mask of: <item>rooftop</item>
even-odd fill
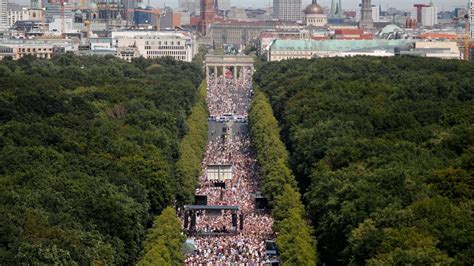
[[[271,49],[274,51],[324,51],[339,52],[356,51],[360,51],[368,49],[386,49],[400,46],[404,46],[416,42],[413,40],[386,40],[376,39],[374,40],[325,40],[321,41],[315,40],[277,40],[272,44]]]

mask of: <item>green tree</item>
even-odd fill
[[[185,238],[182,234],[181,229],[181,221],[176,217],[176,213],[174,209],[170,207],[168,207],[155,219],[153,227],[149,231],[145,240],[142,258],[138,264],[140,265],[181,265],[184,260],[184,255],[181,251]],[[159,263],[164,262],[164,264]]]

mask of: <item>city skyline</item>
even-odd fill
[[[409,10],[416,3],[424,3],[428,4],[430,0],[423,0],[419,1],[413,0],[399,0],[396,4],[389,0],[372,1],[372,5],[381,5],[384,10],[388,7],[392,7],[404,10]],[[260,8],[271,7],[273,4],[273,0],[238,0],[240,1],[231,0],[232,6],[243,7],[251,7]],[[467,1],[463,0],[453,0],[446,4],[446,0],[434,0],[433,2],[436,7],[437,5],[439,12],[444,10],[448,11],[458,7],[463,7],[467,5]],[[164,7],[165,5],[171,7],[178,7],[178,0],[150,0],[150,4],[155,7]],[[344,0],[342,4],[344,10],[355,10],[362,0]],[[318,4],[324,7],[330,7],[331,3],[331,0],[318,0]],[[28,0],[9,0],[10,3],[15,3],[25,5],[27,5],[31,2]],[[310,4],[312,0],[303,0],[302,2],[304,7]]]
[[[378,1],[372,1],[372,5],[377,5],[381,4],[384,9],[388,7],[395,7],[395,8],[408,10],[416,3],[425,3],[427,4],[431,1],[427,0],[423,0],[419,1],[415,0],[398,0],[396,4],[390,0],[380,0]],[[255,7],[259,8],[273,6],[273,0],[241,0],[237,1],[235,0],[231,0],[232,6],[247,7]],[[438,7],[441,12],[443,9],[448,10],[452,9],[456,7],[462,7],[467,6],[467,1],[463,0],[457,0],[449,1],[449,3],[445,0],[433,0],[434,5]],[[164,5],[174,7],[178,5],[178,0],[152,0],[151,3],[160,7],[163,7]],[[355,9],[361,2],[361,0],[344,0],[342,4],[344,9]],[[330,7],[331,3],[331,0],[318,0],[318,4],[323,6]],[[303,6],[309,5],[311,2],[311,0],[303,0]]]

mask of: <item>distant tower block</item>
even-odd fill
[[[372,17],[372,7],[371,0],[362,0],[361,17],[361,19],[359,23],[359,28],[367,30],[372,30],[374,27],[374,23]]]
[[[215,19],[215,9],[216,5],[215,4],[215,0],[200,0],[200,18],[201,20],[199,26],[199,31],[202,35],[206,35],[209,25],[213,23]]]
[[[343,0],[340,0],[336,3],[337,0],[332,0],[331,3],[330,19],[331,18],[343,18],[342,1]]]

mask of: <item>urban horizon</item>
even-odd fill
[[[372,5],[381,5],[382,9],[393,8],[401,10],[409,10],[417,3],[427,4],[431,1],[427,0],[418,1],[412,0],[402,0],[395,2],[388,0],[384,0],[382,1],[373,1]],[[273,0],[264,1],[254,0],[240,0],[242,1],[231,0],[231,6],[249,8],[249,7],[260,8],[267,8],[273,6]],[[444,0],[433,0],[433,4],[438,7],[440,11],[447,11],[459,7],[464,7],[468,4],[467,1],[461,0],[453,0],[448,3]],[[150,0],[150,5],[154,7],[162,8],[166,6],[174,8],[178,7],[178,0]],[[343,9],[348,10],[355,10],[360,4],[360,0],[345,0],[343,3]],[[330,7],[331,4],[331,0],[318,0],[318,4],[324,7]],[[24,5],[28,5],[31,1],[27,0],[13,0],[8,2]],[[301,5],[305,6],[311,3],[311,0],[303,0]]]

